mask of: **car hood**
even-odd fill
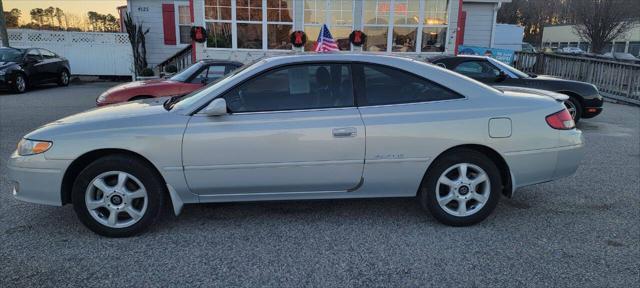
[[[566,95],[558,93],[552,91],[537,89],[521,87],[507,86],[493,86],[502,91],[506,94],[514,95],[518,95],[518,93],[533,94],[533,95],[549,97],[554,99],[558,101],[565,101],[570,98]]]
[[[5,69],[14,65],[15,65],[19,64],[15,62],[4,62],[0,61],[0,70],[1,70]]]
[[[155,98],[110,105],[92,109],[54,121],[46,125],[54,125],[69,124],[81,122],[85,123],[106,121],[130,118],[143,117],[167,112],[163,105],[163,103],[169,98],[165,97],[160,98]]]
[[[135,81],[115,86],[106,91],[108,93],[137,88],[146,88],[157,87],[170,86],[175,85],[181,83],[173,80],[165,79],[152,79],[154,80]]]

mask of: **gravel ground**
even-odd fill
[[[584,120],[578,127],[586,133],[587,155],[575,176],[519,190],[512,200],[503,198],[495,212],[489,219],[473,227],[457,228],[443,226],[421,211],[413,199],[395,199],[244,203],[187,206],[179,217],[166,214],[148,233],[129,239],[111,239],[100,237],[83,227],[76,218],[71,206],[51,207],[19,202],[12,197],[7,179],[6,161],[21,136],[42,124],[93,107],[95,96],[115,83],[92,83],[62,88],[41,88],[22,95],[0,94],[0,287],[67,286],[339,286],[367,287],[374,286],[404,287],[409,286],[483,287],[487,286],[638,287],[640,280],[640,108],[606,103],[604,113],[595,119]]]

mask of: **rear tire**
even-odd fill
[[[128,237],[141,233],[157,220],[160,214],[166,193],[166,187],[157,172],[146,163],[126,155],[110,155],[99,159],[90,164],[79,174],[74,183],[72,191],[72,200],[74,209],[80,221],[88,228],[98,234],[109,237]]]
[[[564,102],[564,104],[567,109],[571,115],[575,123],[578,123],[579,121],[582,117],[583,109],[581,104],[579,100],[572,96],[569,96],[569,99]]]
[[[63,71],[62,70],[58,76],[58,80],[57,82],[59,86],[68,86],[70,81],[70,77],[69,73],[65,68]]]
[[[20,73],[15,76],[13,86],[12,84],[11,90],[13,93],[20,94],[26,92],[27,88],[27,79],[25,75]]]
[[[487,218],[495,208],[499,200],[502,186],[500,173],[494,162],[483,154],[471,149],[456,149],[442,156],[438,157],[428,171],[426,176],[421,184],[418,200],[423,208],[428,211],[441,223],[452,226],[466,226],[475,224]]]

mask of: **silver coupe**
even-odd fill
[[[250,63],[203,89],[182,97],[148,100],[106,106],[67,117],[43,126],[25,136],[8,163],[15,198],[26,201],[57,206],[72,204],[81,222],[98,234],[115,237],[129,236],[143,231],[159,217],[163,203],[169,202],[177,216],[185,203],[389,197],[413,197],[440,222],[457,226],[470,225],[483,220],[494,210],[501,195],[511,197],[517,188],[573,175],[582,156],[583,138],[563,104],[564,95],[544,95],[525,90],[499,90],[437,66],[403,58],[366,54],[283,55]]]

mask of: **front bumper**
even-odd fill
[[[14,153],[8,162],[8,174],[10,182],[13,186],[13,194],[16,199],[33,203],[58,206],[62,206],[61,185],[64,173],[69,164],[69,161],[61,160],[49,160],[44,157],[46,153],[27,156],[20,156]]]

